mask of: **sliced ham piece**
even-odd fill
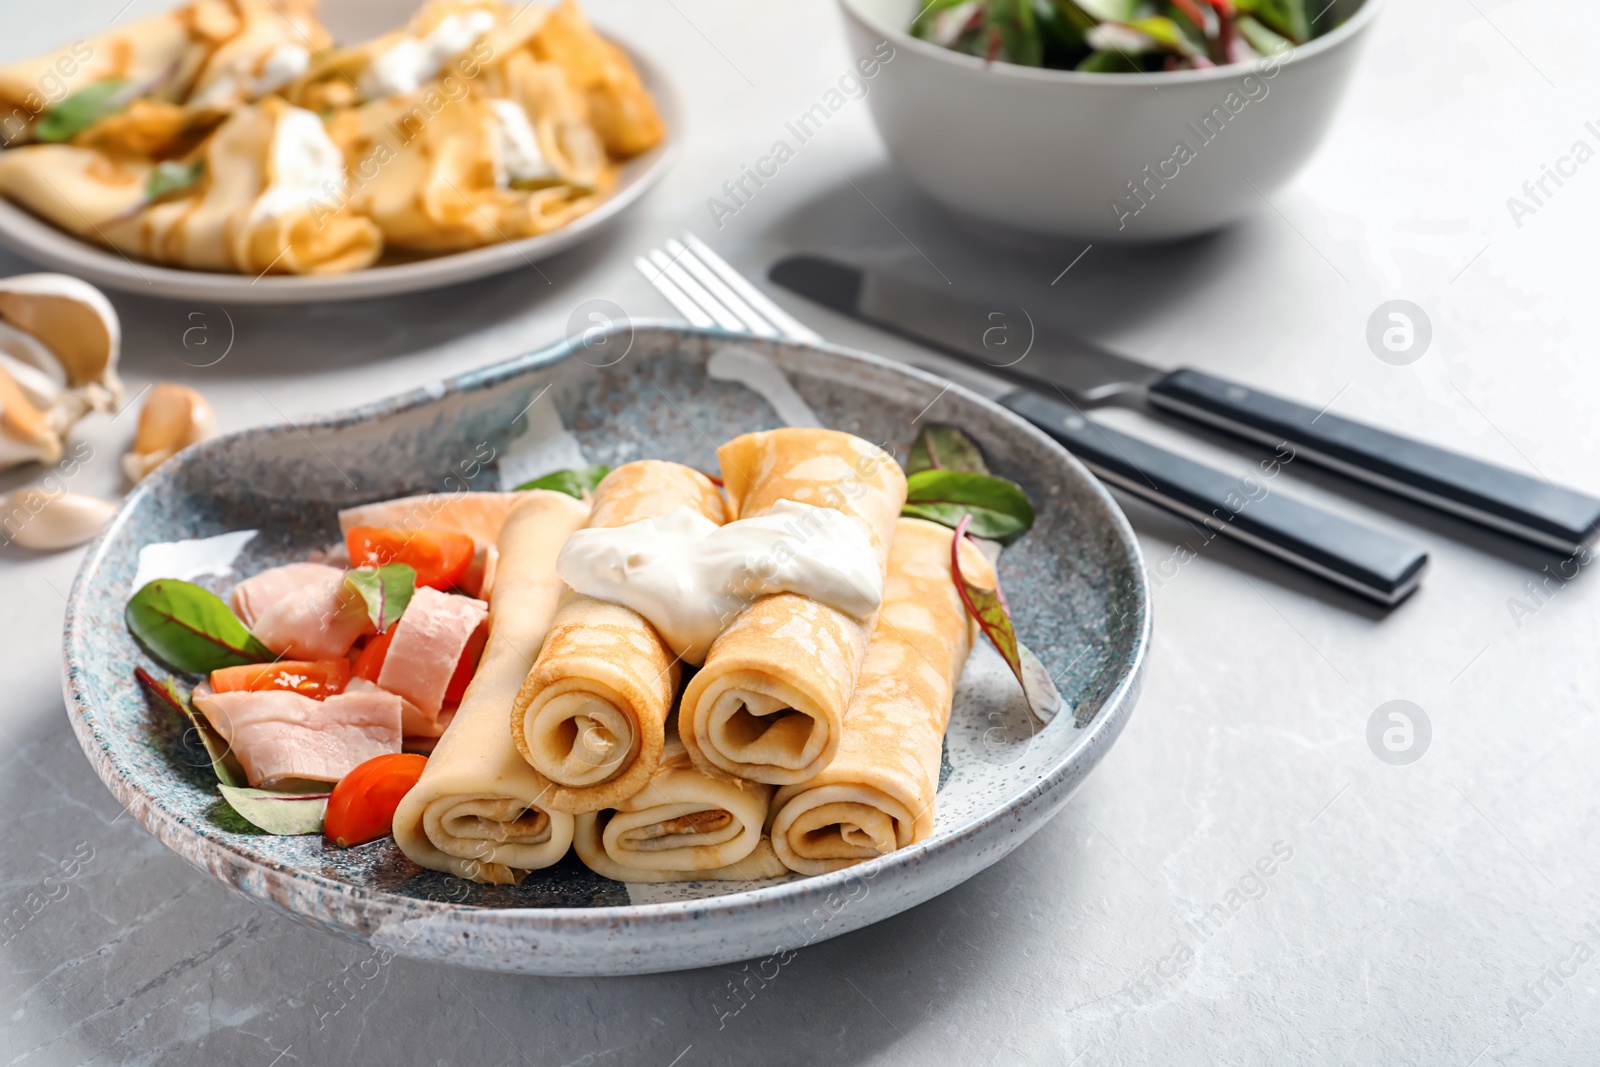
[[[455,714],[455,708],[445,709],[435,717],[427,716],[410,701],[401,696],[402,718],[402,731],[404,738],[404,746],[407,751],[430,751],[433,742],[442,736]],[[358,677],[352,677],[344,692],[387,692],[371,681]]]
[[[288,690],[214,692],[208,680],[195,688],[193,702],[226,741],[242,767],[250,786],[262,787],[288,778],[335,782],[369,758],[402,751],[401,697],[378,690],[342,693],[320,701]]]
[[[295,659],[332,659],[344,656],[359,636],[372,630],[364,600],[344,583],[344,570],[318,563],[294,563],[267,570],[242,581],[232,589],[232,605],[236,614],[265,645],[280,655]]]
[[[459,586],[470,595],[487,598],[492,577],[495,543],[510,511],[529,496],[530,492],[463,492],[420,495],[373,503],[342,510],[339,514],[341,532],[346,533],[355,526],[370,526],[417,531],[463,534],[472,538],[478,548],[473,562]]]
[[[445,694],[456,667],[474,632],[487,618],[488,606],[482,601],[424,587],[416,591],[398,623],[377,680],[378,686],[402,697],[417,709],[430,726],[437,723]]]
[[[357,506],[339,511],[340,530],[344,533],[357,526],[371,526],[406,530],[457,533],[471,537],[480,547],[494,544],[512,509],[529,496],[529,492],[464,492],[419,495]]]

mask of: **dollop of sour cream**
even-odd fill
[[[509,99],[495,98],[488,101],[494,120],[499,150],[496,155],[496,182],[501,187],[506,187],[517,181],[535,181],[556,178],[558,174],[545,158],[540,148],[535,130],[523,106]]]
[[[415,92],[422,84],[433,79],[450,59],[465,51],[495,26],[495,18],[489,11],[478,9],[464,15],[456,13],[444,16],[431,32],[422,37],[404,37],[374,57],[359,79],[358,87],[368,100]]]
[[[718,526],[693,509],[683,506],[661,517],[618,527],[581,530],[571,536],[556,560],[558,576],[579,593],[629,607],[649,621],[676,655],[692,665],[702,664],[711,644],[744,607],[759,597],[782,592],[796,593],[865,621],[880,607],[883,591],[880,564],[864,526],[838,511],[782,499],[764,514]]]
[[[314,202],[323,203],[346,190],[347,176],[343,154],[328,134],[321,118],[313,112],[299,108],[288,108],[278,120],[271,148],[271,183],[257,198],[251,209],[251,217],[256,220],[273,218],[299,210],[309,210]]]

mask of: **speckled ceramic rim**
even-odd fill
[[[1199,70],[1165,71],[1137,73],[1094,73],[1031,67],[1007,63],[989,63],[982,59],[952,50],[912,36],[906,28],[891,26],[862,10],[857,0],[837,0],[847,17],[898,47],[904,47],[966,69],[981,72],[991,77],[1065,86],[1157,90],[1163,85],[1230,80],[1250,71],[1251,63],[1236,63]],[[1287,66],[1307,61],[1323,52],[1341,47],[1353,40],[1377,17],[1386,0],[1365,0],[1351,17],[1328,33],[1296,48],[1280,65]]]
[[[710,898],[639,905],[572,908],[481,908],[412,898],[369,889],[243,855],[224,840],[208,839],[196,850],[197,834],[126,777],[97,739],[98,717],[74,679],[92,635],[78,607],[101,564],[108,543],[118,534],[139,501],[160,481],[181,477],[185,456],[197,456],[239,433],[201,444],[164,466],[133,490],[104,534],[90,548],[72,586],[65,618],[63,688],[73,729],[92,764],[113,794],[156,838],[224,882],[294,917],[349,936],[371,937],[389,924],[447,915],[455,927],[516,928],[527,935],[583,929],[598,934],[712,920],[760,907],[824,900],[845,887],[910,870],[934,858],[961,850],[965,842],[1003,829],[1000,824],[1043,802],[1050,811],[1009,831],[1027,837],[1061,806],[1118,736],[1138,696],[1151,629],[1149,594],[1139,547],[1127,520],[1110,496],[1078,462],[1047,437],[1002,408],[963,387],[901,363],[836,346],[819,345],[821,352],[920,380],[986,410],[1060,455],[1062,462],[1100,499],[1136,584],[1129,598],[1136,616],[1132,651],[1092,720],[1066,750],[1033,784],[1011,795],[957,833],[935,837],[876,860],[825,875]],[[298,433],[308,428],[331,429],[435,403],[447,396],[479,391],[566,360],[584,348],[581,341],[561,344],[362,407],[289,426],[257,428],[241,434]],[[745,337],[714,330],[688,330],[675,323],[635,322],[634,331],[663,330],[717,340],[742,341]],[[967,861],[968,872],[938,890],[943,891],[991,863]],[[860,925],[846,922],[830,928],[823,937],[836,936]],[[318,898],[319,915],[296,904]],[[1069,720],[1059,719],[1049,728],[1074,729]]]
[[[67,233],[6,200],[0,199],[0,244],[33,261],[117,289],[147,295],[239,304],[298,304],[372,298],[448,286],[528,266],[595,236],[638,202],[660,180],[675,158],[683,132],[683,113],[677,89],[663,70],[641,53],[615,41],[628,54],[657,103],[668,131],[665,142],[625,167],[621,186],[594,210],[556,231],[528,238],[405,263],[331,275],[250,277],[243,275],[185,270],[132,260]]]

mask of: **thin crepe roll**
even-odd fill
[[[491,605],[489,642],[448,731],[430,757],[421,778],[398,807],[392,828],[401,851],[419,865],[481,882],[512,885],[528,871],[552,865],[566,853],[573,836],[572,816],[549,808],[544,799],[550,785],[519,755],[506,730],[507,711],[543,641],[560,591],[554,563],[562,545],[587,520],[588,506],[564,494],[540,491],[531,493],[508,517],[498,540],[500,571]]]
[[[826,768],[839,749],[843,719],[873,627],[872,620],[861,620],[797,594],[780,594],[762,597],[745,608],[712,644],[704,664],[685,689],[680,717],[680,737],[697,766],[783,786],[809,780]],[[822,429],[792,428],[743,435],[718,449],[730,515],[741,519],[759,515],[782,499],[837,510],[860,521],[883,563],[906,495],[905,476],[893,458],[869,442],[842,432]]]
[[[578,594],[567,588],[539,658],[517,695],[509,723],[516,746],[528,763],[553,784],[547,803],[554,809],[576,814],[614,807],[645,787],[662,759],[665,725],[680,678],[678,660],[650,623],[632,609]],[[687,505],[719,525],[724,521],[724,503],[714,484],[702,473],[676,463],[650,460],[627,464],[612,471],[596,488],[589,528],[610,528],[661,516]]]
[[[672,741],[644,789],[610,810],[576,815],[574,844],[581,860],[595,873],[614,880],[637,883],[694,880],[754,880],[787,874],[762,831],[768,815],[773,788],[716,772],[710,774],[695,767],[679,742]]]
[[[956,685],[979,630],[962,603],[951,572],[952,530],[920,519],[900,518],[897,523],[886,576],[884,600],[849,707],[839,751],[827,768],[806,782],[781,788],[774,798],[771,835],[776,854],[791,870],[809,875],[840,869],[899,849],[931,835],[942,745]],[[975,545],[966,540],[961,547],[962,574],[976,584],[993,586],[993,568]]]

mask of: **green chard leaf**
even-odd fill
[[[128,102],[122,94],[130,82],[118,79],[107,79],[89,85],[69,95],[44,113],[32,130],[38,141],[54,143],[66,142],[107,116],[124,110]]]
[[[243,786],[247,784],[244,774],[226,741],[210,722],[192,706],[189,695],[184,693],[170,676],[161,682],[141,667],[135,669],[136,678],[156,700],[183,716],[197,735],[209,758],[212,769],[221,783],[231,786]]]
[[[1244,16],[1239,19],[1237,24],[1240,34],[1254,50],[1264,56],[1284,55],[1294,47],[1290,41],[1269,29],[1254,17]]]
[[[136,592],[125,609],[125,620],[131,632],[145,649],[172,668],[185,673],[206,674],[223,667],[272,661],[277,656],[254,636],[217,595],[191,583],[174,579],[155,579]]]
[[[960,596],[968,612],[976,621],[1018,679],[1030,711],[1042,724],[1048,724],[1061,708],[1062,700],[1049,673],[1035,655],[1023,645],[1015,632],[1008,605],[996,573],[995,588],[987,589],[969,582],[960,570],[960,547],[970,521],[964,517],[957,527],[952,543],[951,567]]]
[[[362,568],[348,572],[345,578],[347,584],[363,598],[377,633],[381,634],[399,620],[414,594],[416,586],[416,570],[410,566],[400,563],[390,563],[374,568]]]
[[[219,792],[236,813],[254,826],[270,834],[280,836],[295,836],[321,833],[329,793],[289,793],[219,784]]]
[[[1239,13],[1252,15],[1273,32],[1287,39],[1294,45],[1303,44],[1310,39],[1312,31],[1304,0],[1246,0],[1236,5]]]
[[[941,469],[986,474],[990,474],[978,445],[958,427],[935,423],[924,426],[911,446],[906,467],[908,475],[931,469]]]
[[[603,478],[610,473],[610,468],[603,465],[590,466],[556,471],[517,486],[516,491],[539,489],[561,492],[579,499],[590,496]]]
[[[1026,494],[1016,483],[993,475],[951,470],[929,469],[911,475],[907,480],[908,492],[902,515],[924,519],[954,528],[970,519],[973,536],[1009,543],[1020,537],[1034,522],[1034,509]]]
[[[198,182],[204,171],[203,161],[187,164],[169,160],[158,163],[152,172],[146,184],[144,195],[147,200],[154,200],[186,189]]]

